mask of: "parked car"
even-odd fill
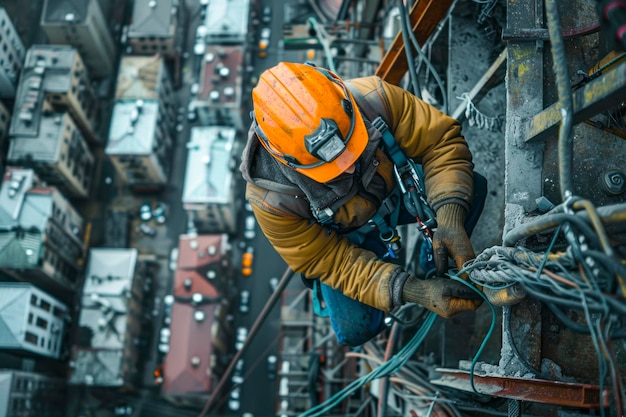
[[[264,24],[268,24],[271,22],[271,18],[272,12],[271,6],[267,5],[263,7],[262,12],[262,17],[261,19]]]
[[[156,223],[160,224],[164,224],[166,221],[167,209],[167,205],[163,202],[162,202],[157,203],[157,204],[152,212],[152,215],[156,222]]]
[[[235,345],[236,350],[241,350],[247,338],[248,334],[248,329],[242,326],[237,328],[236,332],[236,336]]]
[[[233,411],[238,411],[240,407],[240,387],[236,387],[231,390],[229,397],[228,405],[230,410]]]
[[[270,277],[269,284],[270,292],[272,292],[273,293],[276,289],[278,285],[279,281],[280,280],[276,277],[272,277],[271,279]]]
[[[170,253],[169,264],[169,269],[174,272],[177,268],[177,266],[179,251],[178,247],[175,247],[171,249]]]
[[[242,269],[241,271],[243,276],[249,276],[251,275],[253,270],[252,267],[253,262],[254,258],[254,249],[252,246],[248,246],[242,256]]]
[[[199,25],[196,30],[195,42],[193,50],[195,55],[204,55],[206,48],[206,39],[205,39],[207,32],[207,27],[204,25]]]
[[[141,223],[138,228],[138,231],[143,234],[150,237],[155,237],[157,234],[157,230],[147,224],[143,223]]]
[[[140,218],[142,221],[146,222],[152,219],[152,205],[150,201],[144,201],[141,205],[139,211]]]
[[[248,215],[245,217],[244,232],[244,236],[247,240],[251,240],[254,239],[255,235],[256,220],[254,216],[255,215]]]
[[[240,294],[240,298],[239,309],[240,313],[245,314],[249,312],[250,308],[250,291],[246,290],[242,290]]]
[[[273,380],[276,378],[277,368],[277,357],[274,355],[269,355],[267,358],[267,373],[268,379]]]

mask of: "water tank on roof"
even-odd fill
[[[209,94],[210,99],[213,101],[217,101],[220,99],[220,95],[219,91],[215,90],[212,90]]]
[[[234,96],[235,92],[235,91],[234,87],[230,86],[228,86],[224,88],[224,96],[230,98]]]
[[[228,67],[224,66],[224,67],[219,68],[219,74],[222,78],[226,78],[228,77],[230,73],[230,69]]]

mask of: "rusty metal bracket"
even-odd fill
[[[410,12],[410,17],[411,27],[419,44],[423,45],[433,32],[436,27],[439,23],[447,14],[454,0],[424,0],[415,3]],[[408,69],[408,64],[404,48],[406,47],[403,42],[402,33],[399,33],[395,38],[390,47],[382,59],[380,65],[377,69],[375,75],[392,84],[398,85]]]
[[[529,401],[555,405],[576,407],[592,409],[609,406],[610,391],[605,388],[602,392],[597,385],[570,383],[536,379],[481,375],[474,373],[473,378],[474,385],[479,393],[493,396],[525,401]],[[470,372],[461,370],[440,368],[436,370],[441,374],[440,379],[430,381],[435,384],[472,392],[470,381]]]

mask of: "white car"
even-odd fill
[[[255,215],[247,215],[245,219],[244,237],[249,240],[250,240],[254,239],[255,235],[256,220],[254,216]]]
[[[248,329],[244,327],[238,327],[236,332],[236,336],[235,347],[237,351],[241,350],[247,338],[248,334]]]
[[[240,294],[240,298],[239,309],[240,313],[245,314],[249,312],[250,308],[250,291],[246,290],[242,290]]]
[[[279,283],[279,279],[276,277],[271,277],[269,281],[270,292],[274,292],[276,289]]]
[[[195,44],[193,49],[195,55],[203,55],[206,49],[206,39],[205,39],[207,32],[207,27],[204,25],[199,25],[196,30]]]
[[[169,269],[174,272],[177,268],[177,266],[179,251],[178,247],[175,247],[171,249],[169,261]]]

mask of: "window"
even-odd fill
[[[38,301],[38,297],[36,295],[32,294],[31,297],[31,302],[30,300],[31,305],[36,306]]]
[[[40,303],[40,307],[44,310],[46,311],[50,311],[51,309],[51,304],[48,302],[42,299],[41,299]]]
[[[25,334],[25,341],[32,344],[37,345],[38,340],[38,336],[33,333],[27,331]]]
[[[43,329],[47,329],[48,327],[48,321],[44,319],[41,317],[37,317],[36,324],[36,326],[41,328]]]

